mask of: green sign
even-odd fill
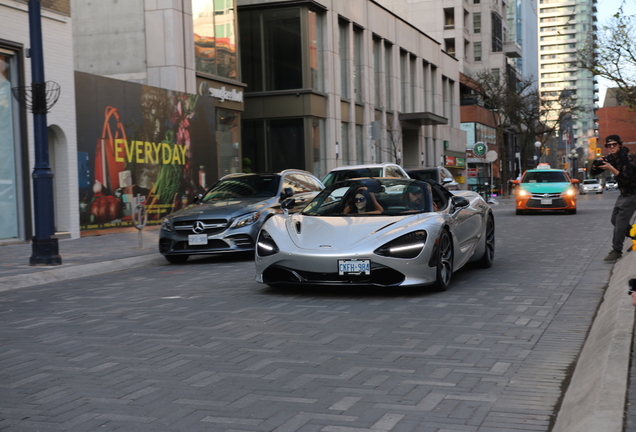
[[[473,148],[473,152],[476,157],[483,157],[486,155],[487,151],[487,146],[485,143],[481,142],[476,142],[478,143],[475,143]]]

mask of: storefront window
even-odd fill
[[[235,7],[234,0],[192,0],[196,67],[196,71],[231,79],[238,79],[237,67]]]
[[[278,171],[291,168],[305,168],[304,154],[304,130],[302,117],[293,119],[272,120],[268,121],[269,129],[267,148],[269,153],[268,161],[268,165],[274,171]]]
[[[18,217],[16,169],[16,160],[15,153],[16,149],[13,125],[14,121],[11,87],[12,72],[11,61],[13,56],[7,55],[0,51],[0,152],[1,156],[0,161],[0,239],[17,238],[19,233],[18,226]]]
[[[302,88],[302,53],[300,9],[287,9],[267,11],[263,11],[263,28],[265,60],[266,86],[265,91]]]
[[[239,140],[238,133],[239,116],[237,112],[219,109],[217,109],[217,123],[216,132],[217,144],[219,148],[219,177],[232,173],[238,172],[239,168],[239,151],[238,144]],[[204,166],[201,170],[205,170]]]

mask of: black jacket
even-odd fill
[[[619,171],[619,175],[615,176],[621,195],[631,195],[636,193],[636,156],[629,153],[629,148],[622,146],[619,152],[606,156],[606,160]],[[605,171],[599,168],[592,167],[590,173],[594,176],[602,174]]]

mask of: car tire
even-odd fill
[[[448,231],[443,230],[439,238],[436,250],[436,259],[437,264],[436,267],[436,280],[434,286],[437,291],[445,291],[449,288],[453,272],[453,256],[452,239]]]
[[[491,268],[494,262],[495,246],[495,227],[493,215],[489,215],[486,225],[485,234],[485,248],[484,252],[482,256],[477,262],[478,265],[483,268]]]
[[[167,261],[172,264],[180,264],[184,263],[188,260],[189,256],[190,255],[166,255],[164,256]]]

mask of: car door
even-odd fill
[[[453,194],[437,183],[434,187],[435,189],[434,194],[439,194],[444,196],[448,200],[447,209],[452,221],[451,231],[457,243],[458,248],[455,252],[456,261],[454,266],[459,267],[472,256],[473,251],[478,244],[479,237],[483,230],[483,221],[481,217],[480,209],[475,208],[470,205],[462,207],[453,204]]]

